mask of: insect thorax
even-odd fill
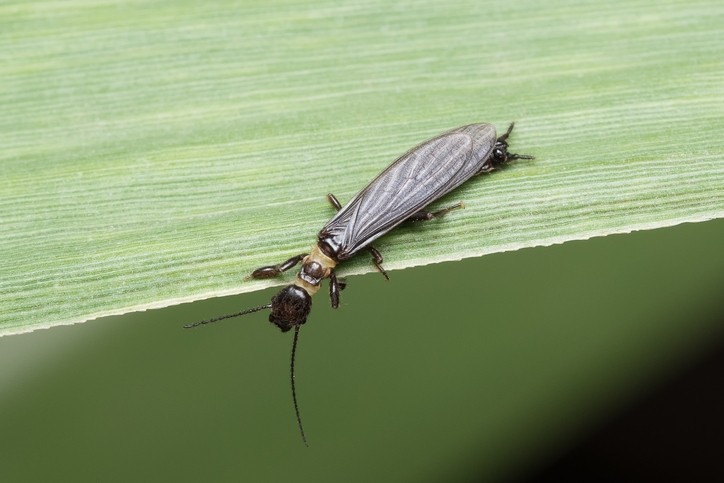
[[[329,277],[337,262],[324,253],[317,244],[312,249],[310,253],[303,259],[301,268],[294,283],[305,290],[311,295],[315,294],[318,290],[323,279]]]

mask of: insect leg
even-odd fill
[[[278,275],[292,268],[302,261],[307,255],[306,253],[302,253],[279,264],[261,267],[253,271],[250,278],[270,278]]]
[[[373,262],[376,267],[385,278],[387,280],[389,280],[389,277],[386,272],[382,266],[383,258],[378,250],[372,246],[368,246],[367,249],[373,257]]]
[[[420,211],[410,216],[407,221],[417,222],[418,221],[427,221],[444,216],[444,215],[453,210],[460,208],[464,208],[464,202],[458,202],[458,203],[442,209],[432,212],[424,211]]]
[[[342,207],[342,206],[338,199],[331,193],[327,193],[327,198],[330,204],[334,207],[336,211],[339,211]]]
[[[383,257],[377,249],[372,246],[368,246],[367,249],[373,257],[373,262],[378,270],[382,273],[386,280],[390,280],[387,274],[381,264],[383,261]],[[338,211],[342,208],[341,204],[338,200],[332,193],[328,193],[327,198],[331,205]]]
[[[330,302],[332,308],[337,309],[339,305],[339,294],[342,288],[346,285],[344,281],[340,286],[340,282],[338,280],[334,271],[332,271],[329,276],[330,280]]]

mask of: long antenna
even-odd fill
[[[295,358],[300,326],[296,324],[294,335],[291,356],[290,372],[291,376],[291,387],[294,407],[299,430],[305,446],[309,446],[303,427],[298,404],[295,385]]]
[[[185,325],[184,324],[184,328],[193,328],[198,326],[212,323],[227,319],[236,317],[244,315],[266,309],[272,308],[272,304],[267,304],[262,306],[256,307],[240,312],[226,315],[210,319],[204,320],[189,324]]]

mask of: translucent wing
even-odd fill
[[[480,170],[489,158],[496,141],[495,127],[488,124],[473,124],[452,130],[415,147],[396,160],[345,206],[337,214],[320,232],[320,238],[325,237],[337,250],[338,260],[344,260],[434,201],[459,186]]]

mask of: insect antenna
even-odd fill
[[[184,328],[193,328],[201,325],[205,325],[223,320],[240,316],[266,309],[272,309],[272,303],[257,307],[256,307],[242,311],[237,313],[229,314],[214,318],[208,319],[185,325],[184,324]]]
[[[300,325],[296,325],[295,329],[291,354],[290,372],[291,380],[291,387],[294,407],[297,421],[300,433],[305,446],[309,446],[303,427],[302,420],[300,414],[297,398],[295,384],[295,360],[297,343],[298,343]]]

